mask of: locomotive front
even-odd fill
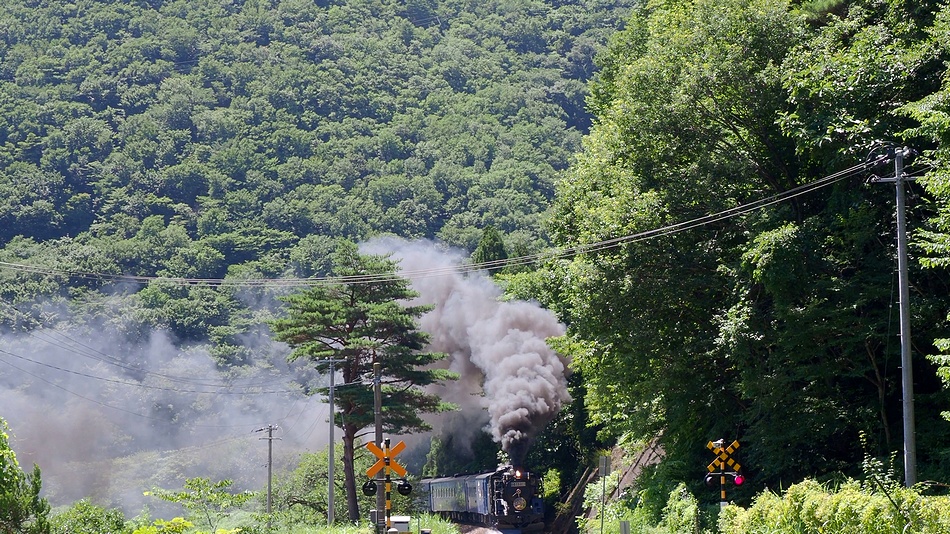
[[[495,505],[494,514],[498,530],[518,529],[524,532],[529,532],[543,529],[543,517],[542,482],[540,478],[521,468],[511,467],[506,470],[496,472],[492,482]]]

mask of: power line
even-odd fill
[[[217,391],[195,390],[168,387],[155,385],[139,382],[133,382],[110,378],[68,369],[28,358],[2,349],[0,349],[0,353],[8,355],[33,364],[45,367],[62,372],[110,383],[148,389],[160,390],[181,393],[209,394],[218,395],[252,395],[292,393],[296,391],[290,389],[284,390],[240,391]]]
[[[0,268],[35,274],[132,283],[146,285],[155,282],[183,285],[199,285],[217,287],[258,288],[292,288],[334,284],[362,284],[375,283],[399,277],[418,279],[468,273],[502,267],[534,264],[544,260],[561,259],[615,248],[626,244],[678,233],[742,215],[807,194],[863,172],[888,161],[887,155],[876,158],[778,194],[693,219],[642,232],[617,237],[577,246],[551,249],[540,253],[505,259],[462,265],[409,270],[392,273],[323,277],[297,278],[270,278],[248,279],[168,277],[121,275],[83,271],[65,271],[39,266],[0,261]]]
[[[0,356],[0,362],[8,367],[19,371],[63,391],[68,394],[98,405],[107,408],[139,417],[145,419],[157,421],[165,423],[172,423],[166,419],[153,416],[130,410],[100,401],[79,393],[49,380],[40,375],[23,368],[12,363],[6,359]],[[197,428],[237,428],[251,426],[255,426],[251,423],[232,424],[224,425],[217,425],[196,423],[189,426]],[[0,350],[0,353],[16,357],[22,359],[26,358]],[[289,414],[285,418],[289,417]]]
[[[179,376],[156,372],[127,364],[119,358],[103,352],[83,343],[72,337],[67,337],[63,334],[55,330],[31,330],[27,335],[33,338],[77,355],[85,357],[132,372],[155,377],[172,382],[187,384],[198,387],[221,388],[244,388],[245,390],[253,388],[266,388],[273,387],[272,383],[262,383],[236,384],[232,382],[223,383],[219,381],[205,380]],[[28,314],[11,304],[0,302],[3,305],[29,318]],[[77,345],[82,349],[77,349],[72,346]],[[36,326],[39,321],[33,321]]]

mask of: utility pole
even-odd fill
[[[340,360],[328,359],[329,367],[330,380],[329,391],[329,431],[328,466],[328,525],[331,526],[335,523],[334,510],[335,505],[334,501],[335,485],[334,486],[335,442],[334,436],[335,420],[334,393],[334,363],[340,363],[347,360]]]
[[[381,363],[377,362],[373,364],[374,374],[374,407],[375,429],[375,442],[377,446],[383,445],[382,421],[381,367]],[[376,512],[375,531],[380,533],[383,524],[379,521],[383,515],[385,507],[385,494],[378,489],[383,487],[384,481],[382,473],[377,473]]]
[[[870,183],[895,183],[896,191],[896,208],[898,253],[899,297],[901,350],[901,366],[902,386],[905,486],[910,487],[916,483],[916,456],[913,378],[911,347],[909,292],[904,182],[913,180],[904,175],[904,157],[913,153],[911,149],[904,147],[898,150],[890,149],[895,161],[895,178],[872,177]]]
[[[606,500],[606,480],[609,474],[609,457],[605,456],[601,456],[600,459],[599,470],[599,474],[602,481],[602,500],[600,514],[600,534],[603,534]]]
[[[271,523],[271,519],[270,515],[272,510],[272,445],[274,439],[281,439],[273,437],[273,431],[279,427],[270,424],[267,426],[256,430],[255,432],[267,431],[268,433],[267,438],[258,438],[261,439],[266,439],[268,442],[268,462],[267,466],[268,470],[268,483],[267,488],[266,511],[268,518],[268,530],[270,530]]]

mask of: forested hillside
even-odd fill
[[[555,176],[568,166],[591,122],[583,105],[596,54],[625,22],[632,1],[311,1],[307,0],[53,1],[11,0],[0,5],[0,317],[4,333],[2,409],[24,449],[24,462],[40,461],[55,504],[85,496],[134,510],[149,485],[174,485],[182,477],[208,473],[261,483],[256,436],[247,431],[280,419],[287,448],[323,437],[324,406],[304,396],[325,383],[304,367],[287,372],[286,352],[272,343],[264,323],[277,304],[273,297],[295,289],[269,280],[325,275],[338,238],[359,242],[383,234],[436,240],[471,254],[488,228],[515,254],[537,252],[548,242],[541,220],[553,197]],[[195,447],[180,455],[140,452]]]
[[[487,226],[502,231],[512,249],[533,252],[546,242],[539,220],[553,196],[554,176],[567,166],[589,122],[583,105],[595,53],[626,16],[625,2],[379,2],[248,1],[90,2],[5,2],[0,12],[0,95],[0,185],[0,241],[6,261],[39,264],[58,271],[195,278],[302,276],[323,272],[332,237],[360,240],[385,232],[408,238],[433,238],[472,251]],[[19,304],[63,294],[58,287],[25,287],[5,272],[4,300]],[[72,284],[74,292],[95,291],[106,282],[95,276]],[[174,328],[185,338],[207,333],[198,329]],[[18,320],[4,312],[7,325]]]
[[[305,366],[290,368],[266,326],[279,306],[275,298],[328,271],[339,238],[361,243],[380,236],[434,240],[408,263],[452,271],[459,263],[531,256],[512,270],[490,265],[511,298],[534,299],[558,315],[550,344],[571,361],[570,402],[528,453],[528,462],[566,489],[602,448],[656,443],[663,455],[618,505],[657,514],[681,482],[708,504],[719,494],[702,485],[713,439],[738,440],[746,484],[729,492],[740,503],[809,478],[836,484],[869,468],[902,481],[903,405],[895,211],[895,153],[905,154],[912,347],[918,492],[944,492],[950,481],[950,83],[950,10],[944,2],[899,0],[660,0],[626,1],[458,0],[8,1],[0,7],[0,293],[2,412],[27,449],[20,458],[51,458],[49,492],[61,502],[88,496],[110,505],[139,506],[121,499],[199,473],[261,482],[248,430],[279,415],[287,446],[317,447],[328,413],[312,405],[326,378]],[[466,446],[495,463],[498,450],[466,436],[465,441],[435,441],[428,461],[446,466]],[[321,459],[309,457],[285,488],[312,487]],[[486,277],[458,277],[488,303],[503,300]]]

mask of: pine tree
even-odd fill
[[[493,263],[488,269],[491,274],[495,274],[501,271],[503,266],[504,260],[507,260],[508,254],[502,237],[499,231],[493,227],[489,226],[484,231],[481,239],[476,249],[472,255],[472,259],[476,264]]]
[[[431,307],[406,305],[416,294],[410,289],[408,281],[395,275],[399,264],[385,256],[359,254],[354,244],[342,243],[332,258],[332,274],[338,278],[336,282],[319,285],[286,297],[286,317],[271,322],[276,339],[287,343],[293,348],[289,360],[308,359],[320,373],[328,371],[330,359],[345,361],[334,365],[342,374],[342,384],[333,392],[337,410],[333,416],[335,425],[343,429],[345,487],[349,520],[358,521],[359,514],[354,467],[355,446],[359,432],[374,425],[374,389],[368,378],[372,376],[374,364],[378,362],[382,368],[382,426],[385,433],[400,434],[430,429],[419,414],[443,411],[453,408],[435,396],[424,393],[419,387],[455,377],[449,371],[429,368],[431,364],[445,357],[442,353],[424,352],[429,336],[417,328],[417,319]]]

